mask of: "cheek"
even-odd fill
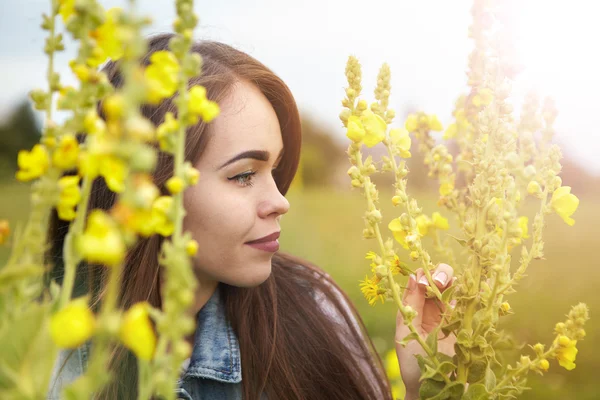
[[[186,216],[184,220],[184,230],[189,230],[202,248],[203,243],[208,247],[216,247],[222,249],[242,244],[247,239],[253,225],[254,217],[247,200],[242,197],[224,190],[203,191],[192,187],[185,197]]]

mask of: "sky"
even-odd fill
[[[195,11],[200,17],[200,25],[196,32],[196,38],[222,41],[250,54],[275,71],[290,87],[302,112],[310,115],[342,141],[345,135],[338,118],[345,84],[344,67],[349,54],[357,56],[363,67],[363,93],[371,100],[378,69],[383,62],[390,64],[392,75],[392,93],[390,105],[400,115],[410,108],[437,114],[444,125],[450,123],[453,104],[458,95],[467,90],[465,73],[472,42],[467,36],[472,0],[372,0],[368,1],[348,0],[217,0],[196,2]],[[600,54],[597,50],[600,27],[596,19],[600,4],[590,0],[553,1],[539,0],[510,0],[517,52],[525,69],[513,84],[514,104],[517,111],[525,94],[531,89],[554,98],[559,111],[556,140],[570,158],[600,176],[600,134],[596,131],[600,125]],[[32,89],[45,86],[46,58],[42,51],[45,34],[39,27],[42,13],[49,8],[50,0],[0,0],[0,117]],[[152,17],[154,24],[146,33],[170,32],[174,11],[173,0],[137,0],[139,13]],[[68,60],[74,56],[75,48],[67,43],[67,51],[58,55],[57,64],[65,83],[74,82],[68,69]],[[125,0],[100,1],[106,8],[127,5]]]

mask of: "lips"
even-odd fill
[[[247,244],[253,244],[271,242],[278,239],[280,236],[280,231],[278,231],[271,234],[255,240],[247,242]]]

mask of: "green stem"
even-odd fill
[[[82,198],[79,204],[75,219],[70,229],[65,238],[65,242],[63,248],[63,254],[65,273],[62,288],[60,302],[60,309],[67,304],[71,297],[75,279],[77,266],[82,259],[76,250],[74,240],[83,232],[85,219],[86,219],[89,199],[93,180],[88,177],[84,177],[82,187]]]

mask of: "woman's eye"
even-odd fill
[[[253,185],[252,178],[255,174],[255,172],[254,171],[250,171],[235,176],[227,179],[231,181],[234,180],[243,186],[251,186]]]

